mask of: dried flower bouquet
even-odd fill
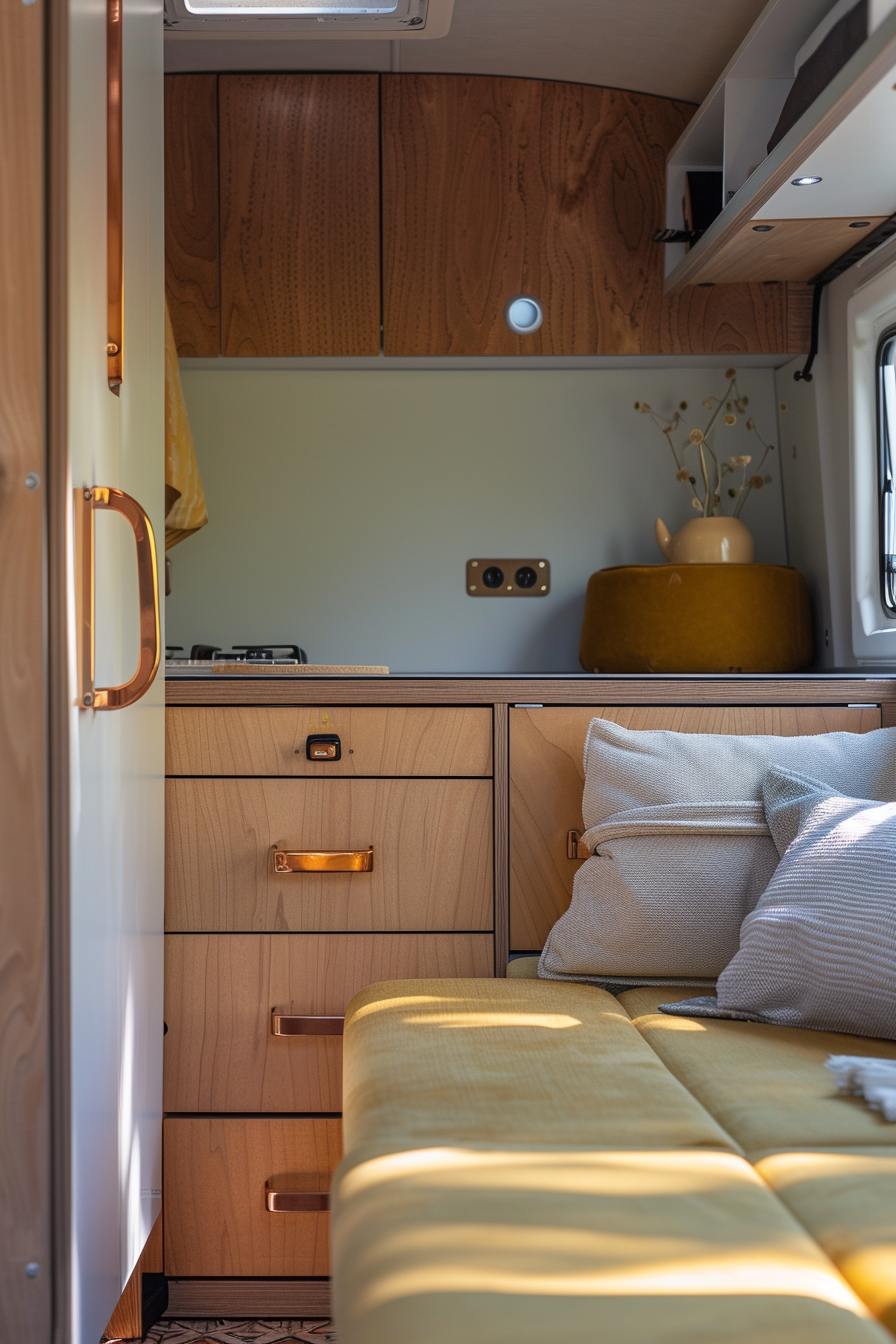
[[[669,423],[644,402],[635,402],[635,410],[650,417],[667,439],[676,467],[676,478],[693,491],[692,507],[706,518],[725,516],[723,502],[725,498],[732,500],[731,516],[738,519],[749,495],[771,481],[771,476],[762,472],[767,458],[776,448],[761,437],[752,418],[746,419],[746,428],[755,435],[763,450],[757,469],[748,477],[746,472],[754,460],[751,454],[731,455],[724,460],[714,443],[714,436],[721,425],[730,428],[737,424],[738,416],[746,413],[748,399],[738,388],[736,371],[730,367],[725,374],[729,384],[722,398],[708,396],[702,403],[702,408],[711,414],[705,428],[690,426],[684,415],[689,405],[683,400]],[[681,428],[688,430],[688,436],[677,450],[674,437]],[[689,460],[697,454],[699,462],[692,470]]]

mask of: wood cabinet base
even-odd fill
[[[257,1279],[227,1278],[177,1278],[169,1280],[169,1314],[173,1319],[192,1318],[212,1319],[224,1317],[245,1318],[329,1318],[332,1312],[330,1280],[323,1278],[271,1278]]]

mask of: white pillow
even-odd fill
[[[761,804],[762,779],[773,763],[811,773],[842,792],[896,801],[896,728],[882,729],[865,734],[839,733],[797,737],[700,734],[628,729],[602,719],[593,719],[585,741],[584,844],[595,851],[576,874],[571,906],[552,928],[539,962],[539,976],[552,979],[592,980],[599,983],[711,983],[737,952],[740,929],[774,872],[779,859]]]
[[[770,826],[784,855],[764,894],[741,928],[739,950],[718,979],[717,998],[664,1006],[682,1015],[738,1017],[766,1023],[896,1039],[896,804],[840,796],[820,781],[775,768],[768,773],[764,788]]]

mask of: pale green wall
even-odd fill
[[[212,521],[172,553],[174,588],[167,607],[167,639],[172,644],[298,641],[318,663],[387,663],[394,671],[575,672],[585,587],[590,573],[607,565],[660,562],[652,532],[658,512],[673,530],[693,515],[661,434],[632,408],[637,398],[669,413],[682,397],[694,405],[727,385],[720,369],[396,371],[192,370],[185,363],[182,377]],[[465,594],[465,562],[474,555],[545,555],[552,564],[553,589],[545,599],[476,600]],[[750,501],[743,517],[756,534],[758,560],[786,561],[777,462],[771,461],[775,484]],[[776,436],[774,375],[771,370],[747,370],[740,383],[766,439]],[[733,454],[755,446],[740,423],[721,442]]]

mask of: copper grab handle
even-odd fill
[[[77,623],[79,683],[78,703],[80,707],[106,710],[126,708],[142,697],[152,684],[159,666],[161,646],[159,594],[156,550],[153,530],[146,512],[132,497],[117,489],[106,487],[74,490],[75,515],[76,562],[79,574]],[[139,607],[140,650],[137,670],[130,680],[118,686],[99,688],[94,687],[95,665],[95,642],[94,637],[95,603],[94,514],[97,509],[114,511],[125,517],[132,527],[136,543]]]
[[[369,872],[373,870],[373,846],[365,850],[349,851],[303,851],[291,852],[280,850],[275,848],[272,853],[273,871],[278,874],[317,872]]]
[[[329,1192],[320,1192],[276,1191],[265,1185],[265,1203],[267,1212],[278,1213],[324,1212],[329,1211]]]
[[[279,1013],[273,1009],[271,1031],[274,1036],[342,1036],[344,1031],[344,1017],[332,1016],[298,1016]]]
[[[124,278],[123,255],[123,139],[122,116],[122,0],[106,0],[107,98],[107,374],[109,389],[118,396],[123,379],[123,334]]]

